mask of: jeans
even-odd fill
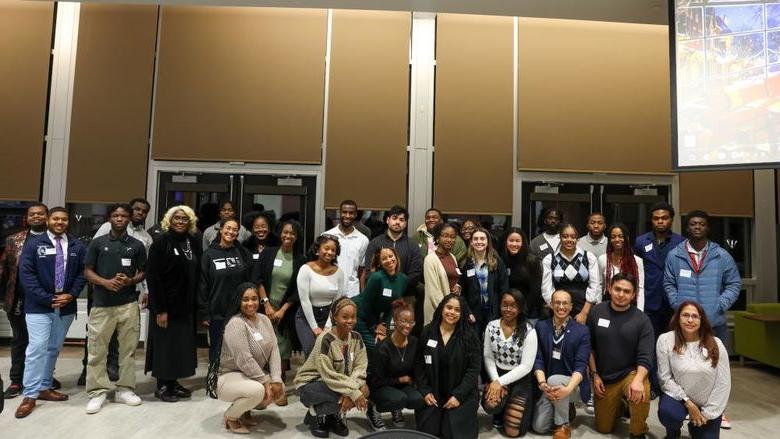
[[[659,404],[658,415],[659,419],[666,429],[667,437],[675,438],[680,436],[680,430],[688,412],[683,402],[676,400],[665,394],[661,394]],[[722,416],[717,418],[710,420],[701,427],[696,427],[690,421],[688,424],[688,429],[692,439],[715,439],[719,438],[720,427]]]
[[[29,342],[25,354],[25,365],[23,381],[24,388],[22,396],[37,399],[40,392],[51,388],[55,364],[66,335],[71,324],[75,317],[75,313],[61,317],[59,309],[55,309],[52,313],[27,313],[26,319]]]
[[[539,398],[536,404],[533,420],[533,430],[540,434],[547,434],[552,428],[569,423],[569,404],[575,402],[579,393],[578,388],[570,393],[569,397],[564,399],[553,402],[543,394]],[[565,386],[569,384],[571,377],[562,375],[553,375],[547,378],[547,382],[549,386],[553,387],[558,385]]]

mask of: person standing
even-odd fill
[[[587,324],[590,331],[593,349],[589,361],[595,397],[595,407],[596,429],[599,433],[607,434],[612,432],[617,418],[623,409],[623,398],[627,398],[630,415],[629,433],[631,438],[645,438],[648,428],[646,420],[650,409],[648,373],[653,362],[654,342],[652,326],[647,316],[631,304],[636,295],[637,283],[631,274],[619,273],[613,277],[610,289],[610,301],[597,304],[588,316]]]
[[[344,273],[346,279],[345,290],[345,295],[349,297],[354,297],[360,294],[360,266],[362,265],[369,242],[368,238],[362,233],[355,228],[355,224],[358,210],[357,203],[352,200],[345,200],[341,202],[339,209],[339,217],[340,221],[338,225],[324,233],[329,234],[337,237],[341,250],[337,260],[338,266]]]
[[[388,247],[395,248],[398,254],[400,267],[408,279],[406,295],[414,295],[416,286],[422,274],[422,263],[418,246],[407,237],[405,233],[408,217],[408,211],[403,207],[397,205],[390,208],[386,215],[386,221],[387,229],[386,233],[372,239],[367,246],[362,266],[361,279],[361,289],[365,284],[369,274],[372,258],[379,249]]]
[[[532,239],[529,246],[531,251],[543,260],[546,256],[551,255],[558,251],[560,246],[560,237],[561,225],[563,221],[563,213],[559,210],[555,208],[546,208],[543,214],[543,232]]]
[[[509,289],[506,268],[503,261],[493,249],[492,239],[488,231],[479,227],[472,235],[466,258],[460,268],[461,272],[459,283],[462,288],[461,294],[467,302],[471,315],[469,319],[474,326],[480,339],[484,336],[488,322],[500,316],[500,296]]]
[[[127,230],[131,215],[131,206],[126,204],[117,204],[110,207],[108,211],[111,228],[109,234],[93,239],[87,249],[84,272],[87,280],[94,285],[93,296],[93,306],[88,318],[88,354],[86,385],[89,398],[86,408],[88,414],[98,413],[105,402],[110,383],[106,368],[106,356],[112,336],[116,331],[118,343],[119,375],[115,400],[133,406],[141,405],[142,401],[135,393],[135,353],[140,332],[140,321],[137,285],[145,279],[146,250],[142,242],[129,236]]]
[[[434,232],[437,225],[444,223],[442,212],[438,209],[432,207],[425,212],[425,222],[418,227],[414,238],[420,249],[421,258],[425,258],[428,253],[436,250],[436,240]],[[461,263],[466,254],[467,248],[465,243],[458,233],[457,227],[455,227],[456,231],[456,237],[451,251],[457,260],[458,264]]]
[[[229,219],[237,219],[236,214],[235,205],[231,200],[227,200],[220,203],[219,214],[219,221],[205,229],[203,232],[203,242],[201,248],[208,249],[214,240],[216,240],[219,234],[223,222]],[[239,225],[238,242],[242,243],[248,239],[252,234],[242,225]]]
[[[179,384],[178,379],[194,375],[197,363],[195,334],[196,330],[195,317],[201,253],[200,242],[195,236],[197,218],[191,207],[180,205],[169,208],[161,222],[163,234],[150,248],[147,264],[147,282],[149,289],[149,305],[150,315],[145,367],[145,372],[151,372],[157,381],[155,396],[165,402],[174,402],[191,397],[191,391]]]
[[[66,234],[70,218],[64,207],[54,207],[49,212],[46,233],[28,239],[22,252],[19,273],[25,295],[24,302],[25,317],[29,340],[25,355],[25,364],[23,380],[23,399],[15,414],[16,418],[24,418],[32,412],[38,399],[46,401],[66,401],[68,396],[52,389],[53,370],[66,335],[76,313],[76,303],[74,299],[79,296],[86,283],[84,276],[84,261],[86,250],[83,244],[75,238]]]
[[[7,237],[2,255],[0,255],[0,297],[4,298],[3,307],[10,324],[12,332],[11,346],[11,366],[9,374],[10,382],[3,395],[3,399],[11,399],[20,395],[22,391],[25,357],[25,353],[28,343],[28,335],[24,310],[24,293],[19,275],[19,266],[24,245],[28,239],[45,234],[47,227],[48,207],[41,203],[34,203],[27,208],[25,219],[28,229],[16,233]]]
[[[442,299],[450,293],[460,294],[462,287],[458,284],[461,273],[457,259],[452,252],[457,235],[457,229],[452,223],[441,223],[434,227],[433,234],[435,238],[434,251],[428,253],[423,261],[425,298],[423,306],[423,324],[430,323],[435,310]]]
[[[644,265],[642,259],[634,255],[628,233],[627,227],[621,223],[617,223],[609,227],[608,232],[609,241],[606,253],[598,257],[598,262],[600,278],[600,284],[599,291],[603,292],[604,300],[608,299],[609,286],[614,275],[618,273],[629,273],[637,280],[638,288],[636,303],[637,308],[643,311],[645,303],[644,278]]]
[[[592,253],[598,257],[599,257],[607,252],[608,237],[604,234],[606,227],[606,221],[604,215],[600,212],[593,212],[588,217],[586,225],[588,232],[587,234],[579,238],[578,243],[579,247]]]
[[[247,225],[251,230],[251,236],[243,242],[243,246],[252,254],[252,260],[257,261],[265,248],[275,247],[279,247],[281,243],[279,237],[272,232],[272,223],[271,219],[266,213],[260,212],[256,212],[248,215],[246,221]]]
[[[508,231],[503,246],[499,253],[507,269],[509,288],[516,289],[523,293],[526,300],[526,310],[528,318],[532,325],[545,316],[545,303],[541,293],[541,284],[543,273],[541,259],[529,250],[528,240],[524,232],[519,227],[511,227]]]

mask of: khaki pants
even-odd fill
[[[628,392],[629,387],[636,375],[636,371],[631,373],[618,382],[612,384],[606,385],[606,393],[603,398],[594,400],[596,424],[596,429],[599,433],[606,434],[612,432],[616,421],[623,409],[623,400]],[[645,395],[647,401],[637,404],[629,403],[630,420],[629,431],[631,435],[638,435],[646,433],[648,429],[646,421],[649,414],[650,407],[649,396],[649,381],[646,377],[643,382]]]
[[[95,397],[110,390],[111,384],[107,375],[106,366],[108,347],[111,338],[116,328],[118,338],[119,350],[119,379],[116,386],[135,390],[135,353],[138,343],[140,328],[140,315],[139,306],[135,301],[124,305],[108,307],[93,307],[88,319],[88,352],[86,389],[90,398]]]
[[[247,377],[242,372],[230,372],[218,376],[217,393],[219,400],[233,403],[226,411],[225,416],[229,419],[236,419],[262,402],[265,395],[265,388],[263,384]]]

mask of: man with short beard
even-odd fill
[[[358,209],[356,201],[351,200],[345,200],[341,202],[339,209],[339,217],[340,221],[338,225],[324,233],[332,235],[338,239],[340,246],[340,254],[338,255],[337,262],[340,269],[344,271],[346,282],[346,291],[345,292],[348,297],[354,297],[360,293],[360,279],[359,270],[364,258],[369,239],[355,227]]]
[[[28,238],[43,234],[46,230],[48,211],[47,206],[41,203],[36,203],[29,206],[26,212],[26,223],[29,228],[7,237],[3,252],[0,258],[0,296],[5,298],[3,305],[12,329],[10,383],[3,396],[6,399],[11,399],[21,394],[22,390],[22,382],[24,371],[25,353],[28,343],[28,338],[24,310],[24,295],[18,275],[19,263],[24,245]]]
[[[414,238],[420,249],[421,258],[424,260],[428,253],[436,250],[435,240],[432,234],[435,227],[444,222],[442,213],[439,209],[432,207],[425,212],[425,221],[417,229]],[[455,242],[452,251],[459,265],[464,259],[467,252],[467,246],[461,237],[456,234]]]
[[[608,239],[604,234],[606,227],[606,220],[603,214],[599,212],[594,212],[589,215],[586,226],[588,233],[578,239],[578,246],[585,250],[594,254],[597,258],[602,255],[606,254],[607,249]]]
[[[562,212],[554,208],[549,208],[544,211],[544,232],[532,239],[529,245],[530,251],[537,255],[542,260],[548,255],[552,255],[560,248],[560,238],[559,233],[563,220],[563,216]]]

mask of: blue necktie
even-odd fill
[[[62,244],[62,236],[55,236],[56,246],[55,269],[55,292],[59,292],[63,290],[64,286],[65,276],[65,262],[63,249]]]

